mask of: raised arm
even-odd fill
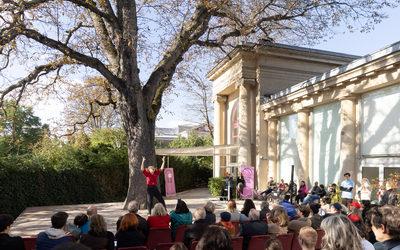
[[[162,160],[162,164],[160,169],[163,170],[164,169],[165,161],[165,156],[163,156]]]
[[[146,160],[144,156],[142,158],[141,171],[145,170],[144,169],[144,164],[145,160]]]

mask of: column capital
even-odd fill
[[[358,95],[353,94],[349,94],[344,96],[343,96],[339,98],[339,101],[346,100],[354,100],[358,99]]]
[[[295,113],[300,113],[300,112],[304,113],[308,113],[312,110],[309,108],[300,108],[293,111],[297,112]]]
[[[272,122],[279,121],[279,117],[274,116],[270,116],[264,119],[265,120],[269,122]]]
[[[241,86],[245,87],[249,87],[251,88],[255,86],[256,84],[256,79],[252,78],[241,78],[237,83],[236,81],[235,88],[237,89]]]
[[[222,103],[227,101],[227,96],[219,95],[214,95],[212,99],[212,102],[215,103],[215,102]]]

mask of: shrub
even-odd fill
[[[221,192],[221,188],[226,185],[226,183],[222,181],[226,178],[222,177],[215,177],[213,178],[209,178],[208,185],[208,187],[212,196],[214,197],[219,196]]]

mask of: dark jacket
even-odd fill
[[[146,219],[145,219],[138,214],[135,214],[139,222],[139,223],[136,229],[142,232],[142,234],[146,236],[147,234],[147,228],[148,228]],[[117,232],[120,226],[121,221],[123,217],[124,216],[120,216],[117,221],[116,224]]]
[[[322,198],[326,195],[326,193],[325,189],[322,189],[318,188],[317,193],[318,197],[319,195],[321,199]]]
[[[311,222],[312,222],[311,227],[315,229],[315,230],[320,228],[321,222],[322,222],[322,218],[319,214],[315,214],[314,216],[310,218]]]
[[[137,228],[131,227],[133,228],[130,228],[126,231],[120,231],[116,233],[115,238],[117,242],[117,249],[123,247],[130,247],[143,246],[143,244],[145,240],[145,236],[136,229]]]
[[[114,237],[113,233],[107,231],[106,233],[103,232],[99,234],[95,232],[91,229],[88,233],[86,233],[81,236],[80,243],[85,245],[95,250],[101,249],[114,250]]]
[[[241,231],[240,232],[238,236],[244,237],[243,238],[243,244],[242,248],[243,250],[247,250],[248,248],[249,243],[252,236],[261,235],[267,235],[268,233],[268,224],[264,223],[259,220],[252,220],[247,223],[242,225]]]
[[[391,240],[387,240],[383,242],[382,242],[384,246],[385,246],[387,250],[399,250],[400,248],[400,240],[390,239]]]
[[[7,234],[3,233],[1,234],[0,235],[0,249],[4,249],[21,250],[25,250],[25,246],[24,242],[22,238],[18,236],[16,237],[11,237]]]
[[[210,224],[216,223],[216,215],[213,213],[209,213],[211,212],[206,211],[205,223]]]
[[[189,250],[193,241],[198,241],[201,237],[206,229],[207,229],[209,225],[206,223],[204,219],[202,219],[195,221],[194,224],[188,226],[185,231],[184,234],[182,242]]]
[[[319,186],[313,186],[313,187],[310,191],[309,193],[312,195],[317,195],[317,192],[319,188]]]

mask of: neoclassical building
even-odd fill
[[[291,165],[295,166],[295,182],[303,180],[309,185],[315,181],[325,184],[342,181],[344,172],[351,172],[353,180],[357,183],[363,178],[387,178],[391,172],[400,172],[400,41],[363,57],[272,43],[245,44],[235,49],[206,75],[213,83],[213,98],[215,106],[214,125],[214,145],[238,145],[230,150],[230,156],[219,156],[215,156],[214,176],[219,176],[225,171],[223,166],[255,166],[255,189],[266,189],[268,176],[289,181]]]

